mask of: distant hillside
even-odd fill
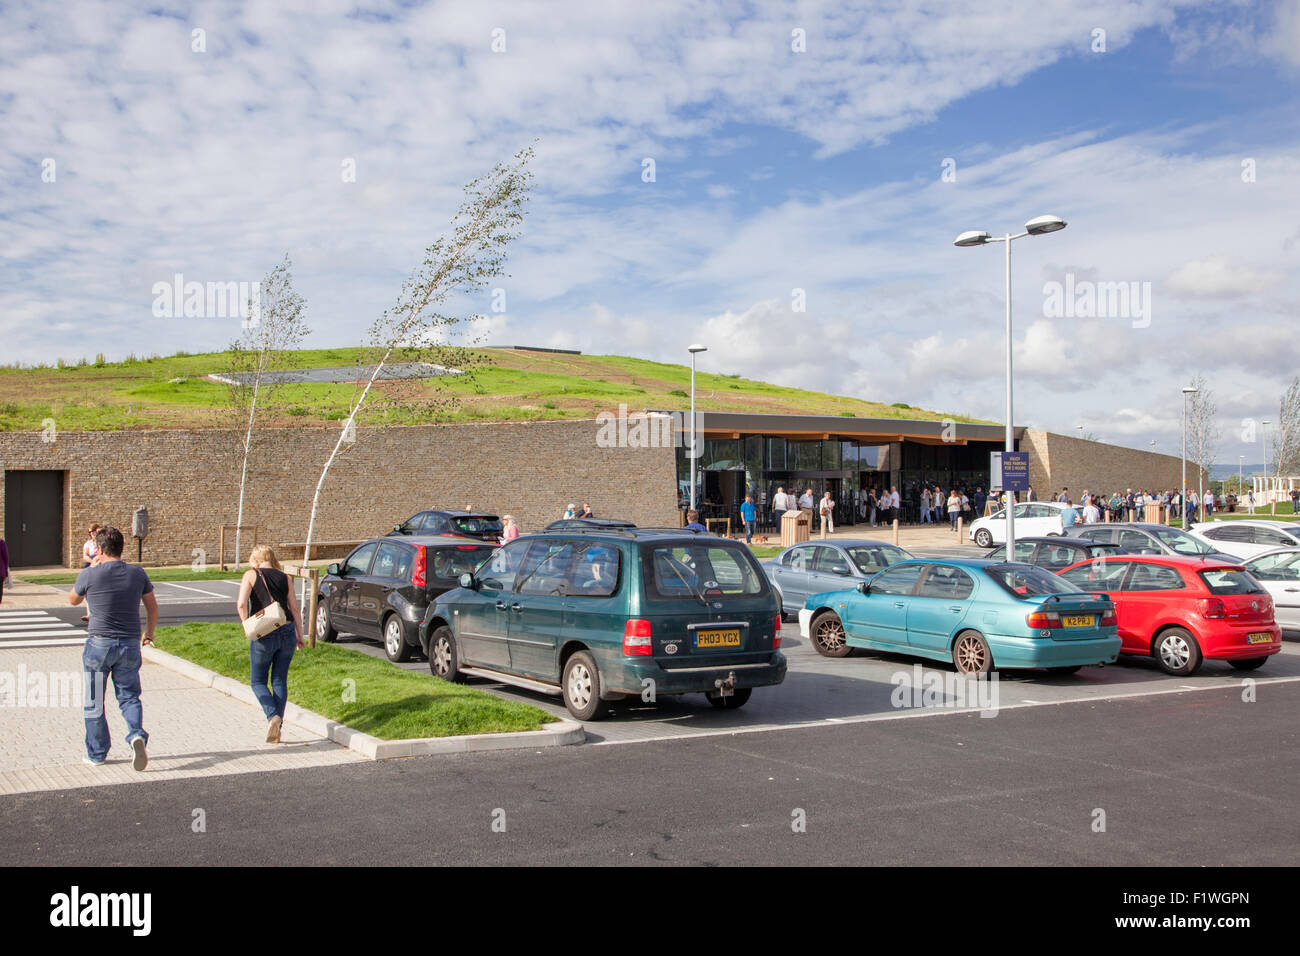
[[[624,403],[630,410],[689,408],[690,367],[619,356],[578,355],[515,349],[484,349],[474,353],[487,364],[465,379],[444,379],[422,386],[429,397],[440,393],[456,397],[455,404],[432,413],[398,417],[377,405],[362,412],[361,424],[555,420],[589,418]],[[52,367],[0,369],[0,430],[40,430],[52,418],[58,431],[70,431],[223,426],[229,424],[228,387],[206,377],[227,369],[225,353],[183,354],[167,357]],[[701,410],[920,419],[983,422],[973,418],[768,384],[731,374],[696,373],[697,407]],[[355,391],[353,384],[307,384],[283,385],[263,424],[286,425],[342,419]],[[296,351],[287,365],[298,368],[336,367],[364,361],[360,348]],[[380,393],[391,385],[376,384]]]
[[[1210,480],[1221,481],[1238,475],[1238,465],[1216,464],[1210,469]],[[1264,464],[1242,464],[1240,473],[1247,479],[1257,474],[1263,475],[1265,470]]]

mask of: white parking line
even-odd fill
[[[803,722],[792,724],[763,724],[747,727],[728,727],[667,735],[639,737],[631,739],[608,739],[590,742],[589,746],[606,746],[668,741],[679,741],[706,737],[804,729],[817,724]],[[997,711],[1015,710],[1033,707],[1053,706],[1104,701],[1121,701],[1133,698],[1217,690],[1237,690],[1239,685],[1205,685],[1192,687],[1161,688],[1146,691],[1033,703],[1025,701],[1020,703],[999,705]],[[821,724],[849,724],[979,713],[986,709],[975,707],[963,708],[922,708],[896,712],[838,718],[823,718]],[[1300,676],[1256,679],[1257,686],[1300,682]],[[592,724],[593,729],[598,733],[599,724]]]
[[[223,600],[227,600],[231,598],[231,594],[203,590],[174,582],[159,582],[155,587],[155,591],[160,586],[164,585],[214,597]]]

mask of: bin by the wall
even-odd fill
[[[1162,524],[1166,523],[1166,506],[1159,503],[1149,503],[1144,506],[1144,522]]]

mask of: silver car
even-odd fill
[[[776,593],[784,615],[796,615],[810,595],[827,591],[854,588],[857,584],[889,566],[913,557],[908,551],[894,545],[869,539],[837,539],[833,541],[809,541],[792,546],[761,565]]]
[[[1274,615],[1276,623],[1285,631],[1300,631],[1300,547],[1289,547],[1271,551],[1248,560],[1244,566],[1270,594],[1274,602]]]

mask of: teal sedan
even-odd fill
[[[800,632],[823,657],[844,657],[855,647],[949,661],[963,674],[982,674],[996,668],[1045,668],[1054,673],[1074,673],[1084,666],[1115,662],[1121,647],[1113,601],[1103,595],[1087,592],[1041,568],[1027,564],[977,559],[961,560],[915,560],[898,563],[852,589],[825,592],[808,597],[798,616]]]

